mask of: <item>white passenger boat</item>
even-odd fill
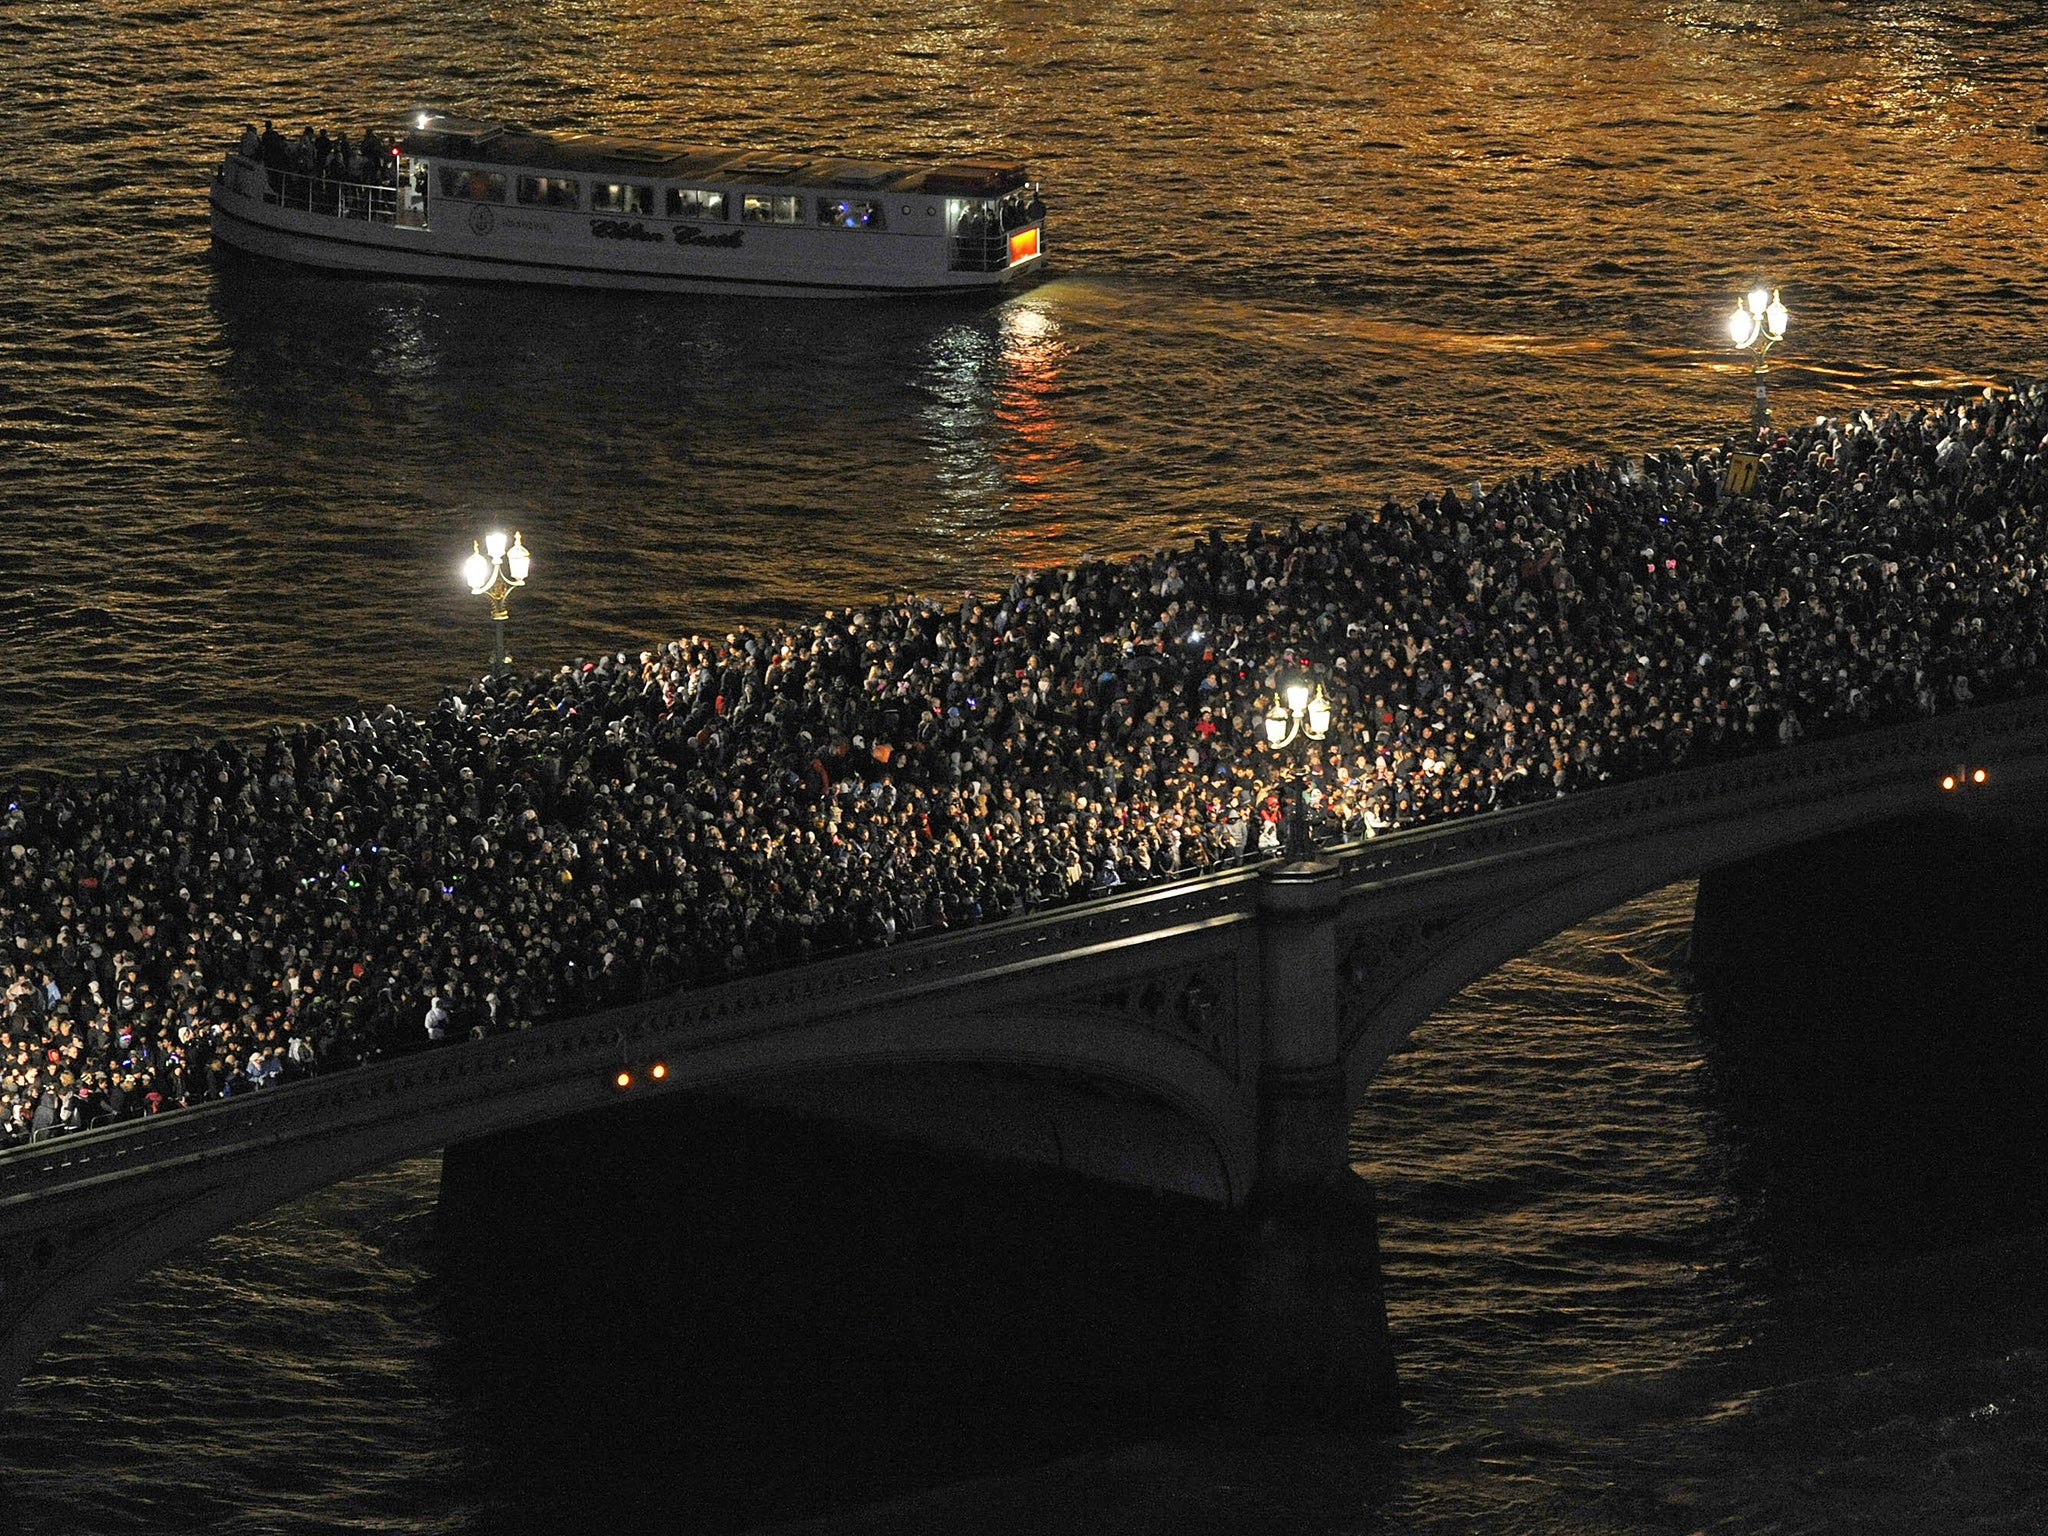
[[[972,159],[922,166],[681,146],[577,134],[553,134],[429,113],[390,143],[372,134],[323,158],[272,135],[247,134],[216,172],[210,195],[212,236],[225,245],[308,266],[412,278],[458,278],[680,292],[734,291],[819,296],[971,291],[1012,283],[1040,268],[1045,256],[1044,205],[1021,163]]]

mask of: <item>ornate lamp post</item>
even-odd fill
[[[490,600],[494,629],[493,674],[509,668],[510,659],[505,640],[509,594],[525,583],[530,570],[531,557],[516,530],[508,546],[503,532],[493,531],[484,538],[464,564],[463,573],[472,593]]]
[[[1306,673],[1297,669],[1286,675],[1264,720],[1267,742],[1277,756],[1300,736],[1319,743],[1327,736],[1331,722],[1331,707],[1321,683],[1312,688]],[[1299,774],[1288,773],[1285,780],[1292,786],[1286,853],[1290,860],[1306,860],[1314,855],[1303,811]]]
[[[1753,375],[1756,383],[1752,422],[1754,431],[1761,432],[1769,425],[1766,377],[1768,369],[1765,356],[1772,345],[1784,338],[1790,317],[1776,290],[1756,288],[1740,300],[1727,325],[1736,349],[1755,352]]]

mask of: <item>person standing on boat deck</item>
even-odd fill
[[[312,128],[304,128],[293,152],[293,166],[300,174],[309,175],[314,171],[316,163],[316,143]]]
[[[373,179],[379,182],[384,182],[390,169],[389,160],[384,146],[373,128],[365,128],[360,143],[360,153],[365,163],[366,180]]]
[[[340,158],[333,153],[334,144],[323,127],[316,138],[313,158],[314,164],[313,176],[318,184],[316,205],[321,212],[338,213],[338,189],[332,184],[339,178],[341,171]]]
[[[260,157],[267,173],[266,177],[270,195],[275,197],[281,194],[282,174],[288,164],[288,151],[285,142],[270,120],[266,120],[260,139]]]
[[[261,154],[261,140],[253,124],[246,124],[240,139],[237,152],[245,159],[257,159]]]

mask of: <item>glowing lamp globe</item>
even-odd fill
[[[1307,703],[1308,729],[1310,737],[1319,739],[1327,734],[1331,719],[1331,706],[1322,687],[1318,686],[1313,699]]]

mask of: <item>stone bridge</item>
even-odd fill
[[[865,952],[400,1059],[0,1155],[0,1398],[89,1307],[175,1251],[324,1185],[419,1153],[613,1105],[692,1090],[728,1093],[807,1114],[852,1119],[934,1143],[1199,1197],[1244,1214],[1246,1241],[1238,1301],[1246,1366],[1265,1388],[1322,1412],[1392,1396],[1369,1197],[1348,1170],[1347,1125],[1378,1069],[1416,1026],[1464,985],[1558,931],[1668,883],[1815,838],[1929,809],[1947,799],[1938,780],[1960,764],[1987,768],[1990,794],[2025,797],[2048,776],[2048,700],[2027,700],[1757,756],[1329,850],[1308,862],[1239,869],[881,951]]]

